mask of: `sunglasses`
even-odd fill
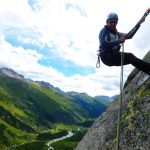
[[[113,24],[111,23],[117,24],[119,22],[115,20],[112,20],[107,23]]]

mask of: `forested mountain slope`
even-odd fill
[[[100,115],[105,110],[107,106],[99,100],[98,100],[87,95],[88,94],[76,93],[72,94],[63,92],[57,88],[52,87],[54,86],[49,86],[49,84],[43,84],[43,82],[36,82],[25,78],[21,75],[18,74],[14,71],[10,69],[6,68],[2,68],[0,71],[0,147],[3,147],[11,145],[18,144],[35,139],[37,133],[41,131],[53,128],[55,124],[60,123],[68,125],[73,125],[80,124],[84,122],[89,119],[94,119]]]

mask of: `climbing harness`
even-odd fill
[[[99,68],[100,66],[100,50],[97,50],[97,54],[98,58],[97,59],[96,68]]]
[[[119,146],[121,137],[121,121],[122,111],[122,107],[123,91],[123,71],[124,55],[124,44],[122,44],[121,60],[121,65],[120,80],[120,92],[119,103],[118,114],[118,118],[117,131],[116,146],[116,150],[120,150]],[[140,20],[136,25],[126,36],[126,38],[130,37],[135,30],[136,30],[137,26],[141,24],[141,19],[145,19],[146,17],[150,12],[150,8],[148,8]]]

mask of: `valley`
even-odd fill
[[[90,96],[85,93],[69,92],[64,92],[57,88],[45,82],[41,82],[33,81],[29,79],[25,79],[23,76],[18,74],[14,71],[5,67],[0,70],[0,149],[8,149],[11,147],[18,145],[24,146],[29,144],[31,148],[38,145],[38,149],[43,149],[48,146],[46,144],[49,138],[39,139],[39,135],[45,131],[50,131],[58,130],[57,133],[72,131],[77,133],[82,131],[76,132],[78,128],[83,128],[85,132],[91,126],[94,121],[100,114],[104,112],[109,104],[109,102],[99,98],[94,98]],[[70,143],[78,143],[80,138],[75,141]],[[60,141],[52,144],[59,143]],[[77,134],[74,134],[73,138]],[[56,138],[60,138],[57,135]]]

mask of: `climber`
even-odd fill
[[[119,32],[118,32],[116,27],[118,22],[118,15],[115,13],[109,13],[106,20],[106,24],[99,34],[99,39],[100,47],[99,45],[100,56],[103,63],[108,66],[120,66],[121,64],[121,53],[123,53],[119,51],[122,43],[124,43],[126,39],[131,39],[140,27],[140,24],[144,22],[145,21],[145,17],[142,17],[134,28],[130,34],[131,35],[123,33]],[[131,64],[138,69],[150,75],[150,63],[144,61],[138,58],[134,55],[131,53],[124,52],[123,54],[124,56],[124,60],[123,65]]]

